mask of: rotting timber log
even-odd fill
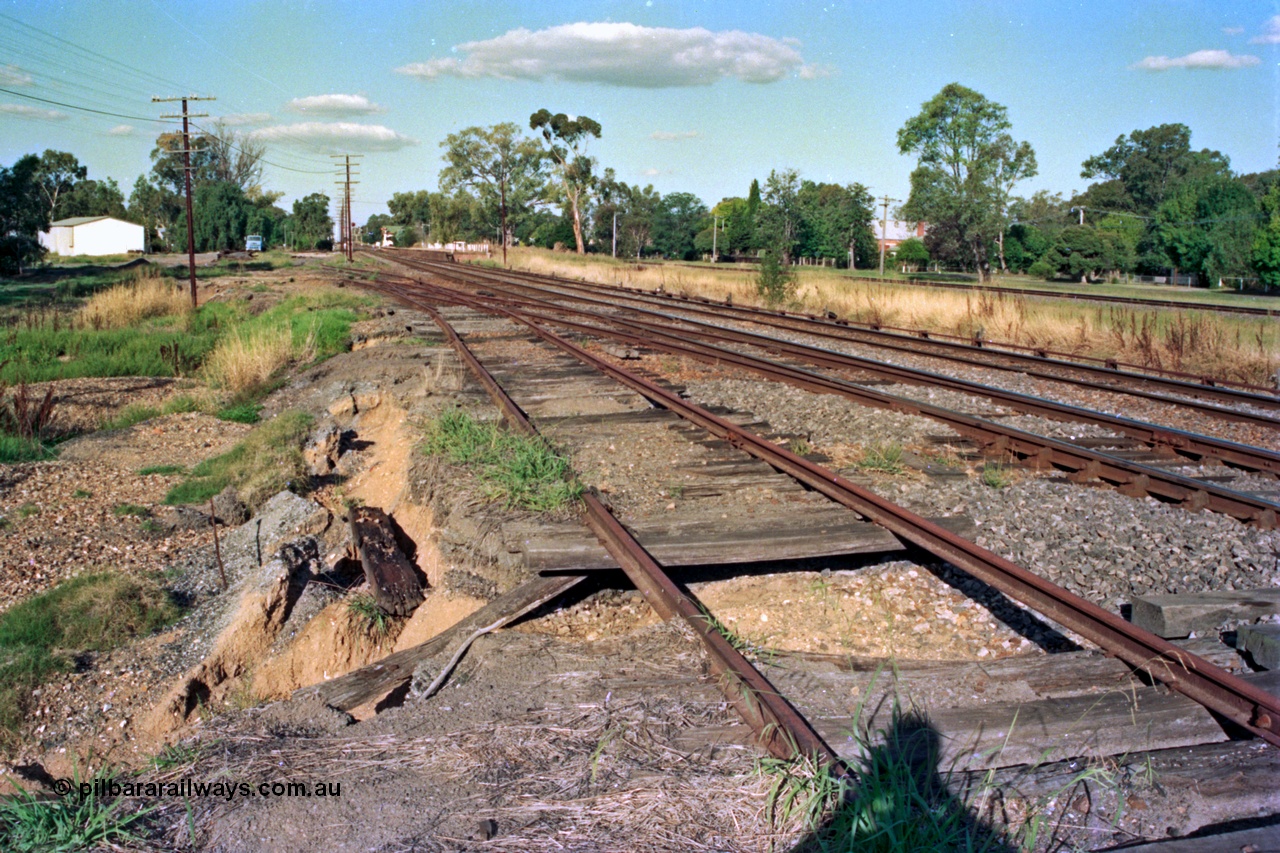
[[[410,615],[424,599],[424,590],[416,569],[397,544],[391,526],[391,520],[383,510],[375,507],[354,507],[350,514],[351,535],[367,580],[375,600],[381,610],[389,615],[400,616]]]

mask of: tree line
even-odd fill
[[[1190,274],[1204,284],[1256,278],[1268,286],[1280,286],[1280,169],[1239,175],[1223,152],[1192,149],[1190,128],[1176,123],[1135,130],[1082,163],[1081,176],[1094,182],[1070,197],[1044,191],[1021,197],[1016,188],[1038,173],[1033,145],[1014,137],[1006,108],[957,83],[947,85],[897,132],[898,151],[916,159],[909,196],[894,217],[927,224],[926,236],[899,244],[894,261],[903,266],[968,271],[984,279],[998,271],[1091,282],[1131,274]],[[620,257],[690,259],[711,254],[755,257],[783,272],[801,257],[866,268],[878,262],[874,200],[864,184],[814,183],[792,169],[773,170],[762,182],[753,179],[745,196],[725,198],[710,207],[691,192],[658,193],[651,185],[628,184],[587,150],[604,130],[594,119],[540,109],[523,126],[510,122],[465,129],[444,138],[438,189],[397,192],[388,201],[388,213],[369,217],[362,239],[377,243],[385,226],[399,244],[487,241],[614,254]],[[93,181],[71,153],[49,150],[0,169],[0,266],[8,270],[40,258],[35,233],[68,216],[112,215],[146,225],[150,246],[164,251],[186,247],[179,133],[158,138],[149,172],[139,176],[127,201],[113,180]],[[320,249],[331,245],[333,226],[325,193],[309,194],[286,211],[276,204],[283,195],[262,188],[262,144],[217,124],[191,141],[197,249],[238,249],[247,233],[261,234],[267,244]]]
[[[437,190],[397,192],[387,202],[389,213],[370,216],[362,232],[365,242],[379,242],[384,227],[392,232],[397,245],[487,240],[505,247],[516,244],[607,253],[622,257],[692,259],[714,252],[719,255],[776,254],[786,265],[801,257],[869,264],[877,246],[871,227],[872,197],[862,184],[837,185],[803,180],[792,168],[770,172],[761,191],[760,181],[752,181],[746,197],[725,198],[712,208],[689,192],[658,193],[651,185],[629,184],[588,154],[588,142],[602,135],[601,124],[586,116],[572,118],[543,109],[531,115],[527,132],[514,122],[467,128],[445,138]]]
[[[96,180],[88,177],[87,170],[72,153],[53,150],[22,156],[10,167],[0,167],[0,272],[14,272],[39,260],[43,252],[36,235],[49,229],[51,223],[73,217],[110,216],[145,226],[149,251],[185,251],[187,243],[181,133],[161,133],[150,155],[151,169],[137,178],[127,200],[114,179]],[[263,145],[216,122],[208,131],[191,136],[191,173],[193,197],[193,236],[197,252],[243,250],[246,234],[261,234],[265,246],[287,245],[301,249],[332,248],[333,222],[329,214],[330,198],[317,192],[293,202],[290,212],[277,205],[283,193],[268,190],[262,185]]]

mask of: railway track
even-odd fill
[[[1044,350],[1020,351],[1012,345],[981,340],[964,340],[921,330],[896,329],[839,318],[720,303],[704,298],[545,277],[508,269],[499,273],[508,283],[523,282],[545,293],[554,289],[570,298],[596,297],[594,304],[613,305],[622,302],[692,314],[722,324],[728,317],[773,329],[792,331],[820,339],[866,344],[896,352],[922,354],[971,366],[1002,370],[1102,391],[1117,391],[1158,401],[1195,407],[1194,400],[1211,400],[1231,406],[1243,406],[1274,414],[1257,417],[1220,407],[1205,407],[1203,411],[1217,416],[1275,427],[1280,424],[1280,395],[1269,389],[1182,373],[1121,364],[1113,360],[1093,359],[1077,356],[1072,361]],[[407,262],[416,262],[411,253],[398,253],[397,257]],[[493,275],[492,270],[477,270],[478,274]]]
[[[1061,440],[1038,435],[920,401],[890,395],[862,385],[696,340],[692,332],[673,332],[670,326],[572,309],[535,301],[538,310],[575,314],[577,321],[543,312],[539,319],[587,334],[602,335],[633,345],[652,347],[713,363],[731,363],[778,381],[782,380],[814,392],[839,394],[865,404],[930,417],[971,438],[992,455],[1012,455],[1038,466],[1060,468],[1080,480],[1096,480],[1110,484],[1131,495],[1149,494],[1196,510],[1208,508],[1263,527],[1274,527],[1279,506],[1270,500]],[[1198,459],[1222,459],[1219,453],[1228,452],[1242,468],[1276,472],[1275,453],[1136,422],[1121,424],[1120,420],[1090,412],[1054,404],[1044,409],[1064,419],[1123,426],[1131,435],[1140,436],[1167,453],[1179,453]],[[420,268],[435,275],[470,282],[471,287],[497,287],[494,274],[428,263]],[[728,333],[720,327],[697,327],[697,338],[736,337],[746,333]],[[849,366],[842,356],[820,351],[823,359],[834,358],[837,365]],[[885,371],[889,368],[859,359],[856,364]],[[476,299],[502,305],[499,297],[477,295]],[[770,345],[791,348],[799,346],[769,339]],[[809,355],[819,351],[810,348],[800,349]],[[929,381],[927,377],[917,375],[916,382]]]
[[[745,452],[786,473],[844,507],[888,529],[902,539],[957,567],[1094,643],[1128,663],[1267,741],[1280,746],[1280,700],[1228,673],[959,536],[892,503],[822,467],[686,400],[650,381],[617,366],[547,329],[552,323],[572,327],[572,322],[537,316],[525,309],[506,307],[493,298],[470,294],[453,287],[405,281],[365,285],[423,310],[436,304],[459,305],[510,321],[547,344],[589,366]],[[596,528],[602,539],[617,532]],[[749,684],[746,674],[735,670],[735,677]]]

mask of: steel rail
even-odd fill
[[[1002,557],[799,456],[685,400],[650,381],[621,368],[546,329],[527,316],[450,288],[420,284],[418,288],[445,300],[508,319],[529,329],[537,337],[618,381],[649,399],[796,479],[940,559],[950,563],[1086,639],[1226,719],[1275,745],[1280,747],[1280,699],[1149,632],[1040,577]],[[382,287],[383,292],[397,293],[397,288]]]
[[[1280,395],[1262,387],[1158,368],[1145,368],[1108,359],[1078,356],[1069,361],[1068,354],[992,341],[963,339],[949,334],[899,328],[807,313],[728,304],[697,296],[652,291],[639,288],[572,280],[515,270],[502,270],[500,275],[520,279],[545,289],[551,287],[602,294],[652,305],[656,302],[678,305],[681,310],[723,317],[727,312],[747,322],[833,339],[893,349],[995,369],[1019,372],[1038,378],[1071,383],[1118,393],[1133,394],[1163,401],[1164,397],[1132,387],[1119,387],[1116,382],[1151,386],[1179,394],[1280,410]],[[1032,366],[1031,370],[973,358],[976,349],[989,355]],[[1041,370],[1038,365],[1100,377],[1097,382],[1067,377]],[[917,348],[920,344],[957,351],[952,353],[921,353]],[[396,254],[397,259],[406,264],[444,264],[423,259],[406,260],[404,254]],[[1151,372],[1141,373],[1120,369],[1127,367]],[[1171,403],[1185,405],[1185,401],[1172,398]],[[483,270],[489,276],[497,271]]]
[[[1196,410],[1215,417],[1280,429],[1280,418],[1203,402],[1209,400],[1280,412],[1280,396],[1208,384],[1208,379],[1194,382],[1157,375],[1138,374],[1113,368],[1000,349],[1009,345],[977,339],[961,343],[959,338],[922,331],[889,331],[887,327],[844,320],[728,305],[699,297],[680,297],[635,289],[552,280],[507,271],[503,273],[528,283],[523,285],[541,292],[616,306],[618,298],[654,308],[674,310],[724,321],[727,313],[741,321],[798,334],[948,361],[973,367],[1015,373],[1042,380],[1116,394],[1127,395]],[[603,294],[593,298],[577,295],[582,293]],[[561,294],[556,288],[571,291],[574,295]],[[1067,371],[1094,378],[1066,375]],[[1240,385],[1244,388],[1261,390],[1254,386]]]
[[[644,548],[593,493],[584,493],[582,518],[662,620],[680,617],[706,648],[711,669],[727,699],[752,729],[759,744],[774,756],[791,760],[803,756],[813,757],[837,776],[851,776],[849,769],[811,725],[760,672],[715,629],[710,618],[676,585]],[[539,431],[434,306],[401,291],[395,295],[431,316],[466,366],[512,427],[532,436],[539,436]]]
[[[682,323],[697,332],[699,339],[744,344],[791,356],[824,368],[861,370],[899,383],[941,387],[991,400],[1020,412],[1063,422],[1080,422],[1103,426],[1152,446],[1201,462],[1214,461],[1242,469],[1280,475],[1280,454],[1268,450],[1186,431],[1086,409],[927,371],[899,366],[848,354],[645,309],[629,307],[628,311],[669,323]],[[656,326],[640,320],[626,320],[636,327],[660,331],[674,331],[668,326]],[[552,310],[575,311],[546,300],[523,297]],[[465,277],[450,270],[437,274],[465,282]],[[600,318],[599,312],[574,311],[579,314]],[[617,306],[603,304],[605,308],[616,312]],[[1280,426],[1280,422],[1267,419],[1272,425]]]
[[[603,336],[635,345],[688,356],[713,364],[730,363],[776,381],[783,381],[809,391],[838,394],[867,405],[932,418],[977,441],[988,454],[1012,454],[1038,467],[1055,467],[1069,472],[1076,481],[1102,480],[1133,498],[1148,494],[1194,511],[1209,509],[1268,530],[1275,527],[1280,506],[1265,499],[1063,441],[1031,433],[927,403],[892,395],[848,381],[816,374],[803,369],[676,336],[660,328],[592,314],[591,319],[633,328],[632,333],[538,314],[537,319],[590,335]],[[490,303],[497,297],[475,296],[480,303]]]

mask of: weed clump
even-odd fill
[[[184,317],[193,310],[189,296],[158,270],[150,268],[138,272],[131,280],[94,294],[79,311],[77,319],[84,326],[96,330],[125,328],[137,325],[147,319],[173,316]]]
[[[116,573],[101,573],[80,576],[19,604],[0,615],[0,739],[11,738],[29,710],[31,693],[53,673],[69,669],[73,653],[108,650],[137,637],[148,635],[175,620],[181,611],[168,594],[153,581]]]
[[[255,508],[272,495],[286,489],[304,490],[309,483],[306,465],[301,454],[314,418],[303,412],[286,412],[260,425],[229,451],[206,460],[195,466],[185,478],[170,490],[165,499],[166,504],[183,504],[204,503],[230,485],[249,508]]]
[[[454,411],[445,414],[429,425],[424,446],[425,453],[442,456],[451,462],[472,467],[478,474],[490,499],[503,501],[506,505],[537,511],[554,511],[578,500],[583,488],[573,477],[568,461],[556,453],[542,438],[530,438],[504,429],[495,423],[477,421],[465,412]]]

